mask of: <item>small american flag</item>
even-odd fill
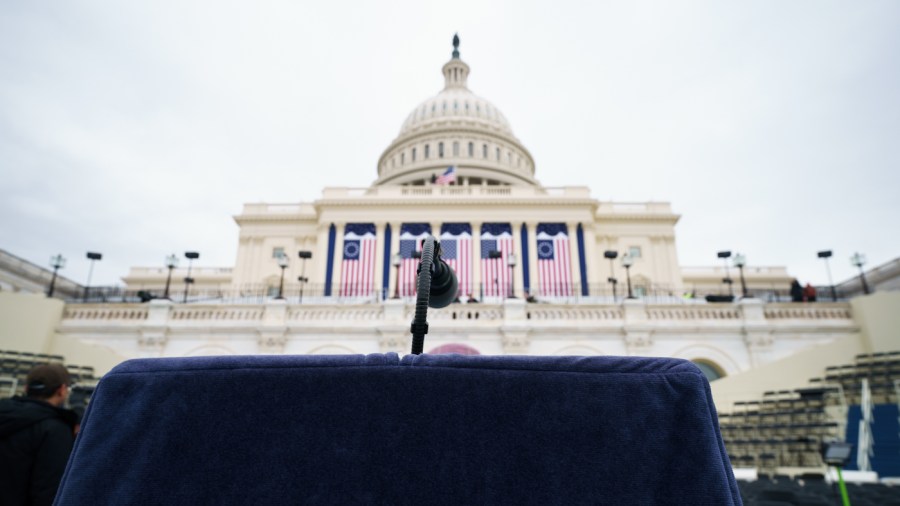
[[[541,295],[549,297],[566,297],[571,295],[571,266],[568,234],[564,224],[539,224],[537,236],[537,261]]]
[[[497,296],[502,297],[507,296],[511,285],[510,270],[507,264],[508,255],[514,252],[513,238],[510,225],[486,224],[483,228],[490,226],[494,232],[483,230],[481,236],[481,264],[482,282],[485,297]],[[501,252],[501,257],[493,259],[489,257],[491,251],[497,251]]]
[[[341,273],[341,285],[340,294],[344,297],[367,296],[372,295],[374,284],[376,240],[374,230],[374,224],[347,224],[344,237]]]
[[[472,295],[472,245],[471,226],[467,224],[443,224],[440,240],[442,253],[442,259],[455,271],[458,281],[458,295]]]
[[[443,174],[435,179],[435,184],[439,185],[443,185],[451,183],[456,181],[457,172],[455,166],[450,166]]]

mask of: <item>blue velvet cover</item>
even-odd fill
[[[400,357],[388,354],[361,356],[254,356],[131,360],[120,365],[103,378],[93,398],[56,500],[61,505],[131,504],[354,504],[475,505],[479,504],[740,505],[740,498],[718,428],[717,417],[706,379],[692,363],[674,359],[606,357],[541,357],[426,355]]]

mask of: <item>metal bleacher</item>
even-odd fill
[[[874,405],[900,404],[900,351],[857,355],[852,363],[825,367],[824,376],[810,379],[808,388],[764,392],[761,398],[734,402],[730,412],[719,412],[720,429],[733,465],[737,467],[754,467],[763,472],[773,473],[777,467],[823,467],[819,449],[822,441],[834,439],[843,440],[847,434],[848,414],[860,401],[863,380],[867,380]]]
[[[87,403],[94,388],[99,379],[95,377],[95,372],[93,366],[84,366],[65,364],[65,358],[59,355],[14,351],[8,350],[0,350],[0,399],[24,394],[26,377],[29,371],[37,365],[49,363],[57,363],[62,364],[67,368],[74,383],[69,407],[84,407]]]

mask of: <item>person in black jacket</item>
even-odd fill
[[[60,364],[46,364],[35,367],[26,377],[26,396],[0,400],[0,504],[7,506],[30,505],[51,505],[56,493],[74,443],[77,416],[74,412],[61,407],[69,394],[70,378],[66,369]]]

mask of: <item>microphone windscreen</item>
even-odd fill
[[[434,308],[443,308],[450,304],[456,299],[458,290],[458,281],[454,271],[442,260],[438,259],[434,265],[434,271],[432,275],[431,288],[429,298],[429,307]]]

